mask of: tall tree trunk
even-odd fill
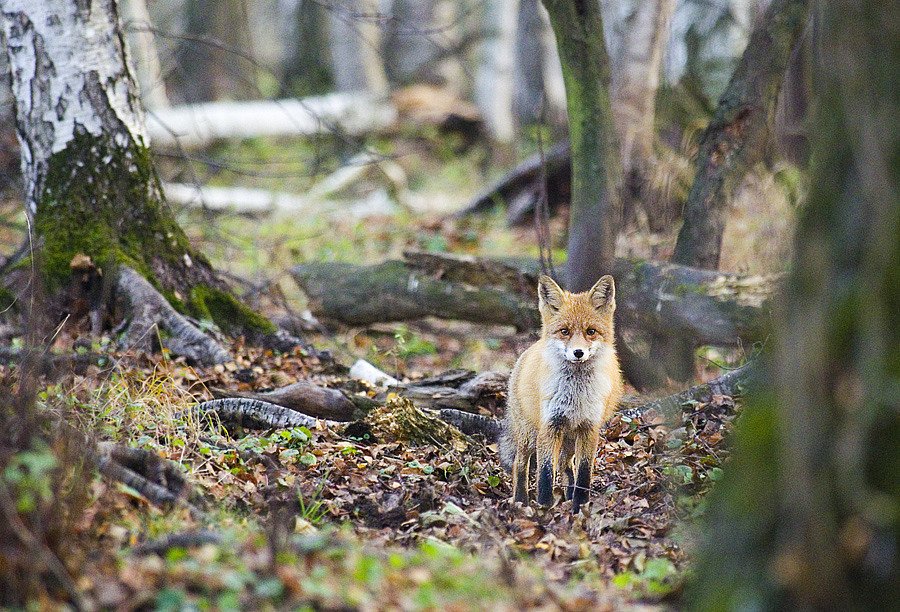
[[[665,200],[647,189],[647,171],[654,157],[654,128],[656,95],[661,75],[663,54],[668,43],[672,16],[675,8],[675,0],[644,0],[636,5],[623,38],[621,52],[613,75],[611,93],[612,105],[619,142],[626,188],[624,194],[625,219],[642,201],[653,229],[663,229],[673,220],[663,204]]]
[[[565,82],[563,76],[558,48],[552,26],[547,12],[542,3],[538,8],[541,24],[540,32],[541,64],[545,110],[548,121],[552,126],[565,126],[567,121]]]
[[[425,82],[438,84],[442,81],[433,62],[443,51],[444,34],[440,25],[436,21],[437,0],[392,0],[391,5],[391,20],[385,48],[385,59],[388,75],[392,82],[404,85],[414,82]]]
[[[482,21],[485,30],[483,42],[480,47],[474,94],[475,101],[481,113],[488,131],[493,141],[504,145],[512,143],[515,135],[515,123],[513,113],[514,73],[518,0],[486,0],[483,4],[484,15]]]
[[[388,93],[388,81],[383,62],[381,29],[377,19],[378,12],[378,0],[343,0],[329,7],[329,24],[332,70],[337,91],[365,91],[380,95]]]
[[[672,261],[688,266],[718,269],[723,233],[728,209],[734,191],[749,170],[764,157],[772,130],[776,102],[792,51],[801,35],[806,22],[809,0],[773,0],[753,30],[744,53],[719,101],[715,115],[702,136],[696,167],[696,174],[685,208],[683,225],[679,233]]]
[[[532,123],[541,120],[544,101],[542,65],[541,30],[543,26],[540,10],[540,0],[520,0],[517,25],[514,70],[514,95],[513,106],[516,118],[522,123]]]
[[[156,290],[136,275],[127,275],[126,292],[148,298],[159,289],[177,309],[217,322],[225,332],[263,337],[277,332],[273,325],[238,302],[202,255],[196,252],[166,206],[147,146],[143,113],[126,57],[116,0],[95,0],[88,9],[67,0],[0,0],[16,105],[17,128],[22,150],[26,210],[44,247],[36,256],[48,290],[59,295],[65,286],[74,291],[88,274],[73,275],[74,268],[109,282],[123,283],[119,270],[134,269],[152,283]],[[174,328],[186,322],[161,299],[154,312]],[[131,305],[133,311],[145,309],[152,305],[143,299]],[[206,355],[218,359],[222,352]]]
[[[211,101],[225,99],[247,100],[259,98],[257,71],[248,22],[246,0],[187,0],[187,39],[182,41],[178,56],[179,73],[175,76],[180,83],[180,93],[187,102]]]
[[[321,3],[315,0],[298,0],[294,16],[294,22],[292,52],[287,62],[282,79],[282,96],[303,97],[325,93],[333,89],[333,83],[328,45],[328,15]]]
[[[814,79],[817,97],[816,115],[810,131],[813,141],[812,191],[797,228],[796,258],[783,301],[768,377],[751,397],[738,430],[734,457],[712,498],[693,597],[696,609],[894,609],[900,599],[900,505],[897,399],[900,293],[900,134],[898,130],[900,78],[896,66],[898,39],[885,31],[885,25],[897,22],[895,2],[839,0],[822,4],[822,60]]]
[[[152,30],[152,24],[145,0],[123,0],[122,5],[123,19],[136,78],[140,88],[140,96],[144,107],[149,109],[164,108],[170,106],[159,58],[156,47],[155,36]]]
[[[572,157],[572,180],[566,282],[568,290],[583,291],[591,287],[601,275],[611,272],[615,253],[615,240],[621,212],[620,190],[622,179],[609,96],[610,67],[604,40],[603,25],[598,2],[591,0],[544,0],[556,38],[565,82]]]

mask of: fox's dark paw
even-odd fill
[[[570,501],[573,499],[574,492],[574,488],[573,484],[565,487],[565,500]]]

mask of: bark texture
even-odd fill
[[[726,217],[733,194],[748,171],[764,158],[771,136],[777,99],[792,52],[803,31],[809,8],[809,0],[773,0],[753,30],[745,50],[718,104],[714,117],[701,138],[694,181],[684,211],[684,223],[679,233],[672,259],[675,263],[709,269],[718,268]]]
[[[179,90],[185,102],[212,101],[226,99],[256,99],[259,95],[257,70],[248,20],[247,6],[243,0],[187,0],[186,5],[188,38],[182,41],[178,53],[179,73],[174,76],[180,81]]]
[[[775,349],[771,352],[765,380],[751,396],[738,429],[734,454],[712,498],[692,597],[694,609],[892,609],[900,599],[898,441],[900,434],[897,405],[900,287],[900,179],[898,128],[900,76],[896,68],[898,37],[885,34],[885,24],[897,22],[895,2],[837,0],[822,5],[821,64],[816,67],[817,103],[810,131],[813,138],[811,195],[798,223],[794,265],[778,312]]]
[[[572,180],[566,282],[568,290],[581,291],[589,289],[598,278],[612,269],[616,237],[621,211],[620,193],[622,177],[615,137],[609,96],[610,68],[605,44],[599,3],[585,0],[544,0],[556,38],[565,83],[572,158]]]

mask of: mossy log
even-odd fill
[[[380,322],[413,320],[429,316],[488,324],[510,325],[521,331],[537,329],[540,325],[536,304],[537,261],[504,262],[470,257],[409,252],[403,261],[390,261],[373,266],[327,263],[311,263],[295,266],[290,272],[310,300],[310,306],[315,316],[349,325],[367,325]],[[698,344],[729,346],[761,338],[768,323],[773,295],[778,286],[778,276],[749,276],[694,269],[677,265],[618,259],[613,270],[617,285],[617,321],[622,325],[652,332],[682,336]]]

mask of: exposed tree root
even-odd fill
[[[193,517],[203,517],[203,512],[188,500],[190,488],[185,478],[174,464],[144,450],[110,444],[103,444],[98,449],[96,461],[100,473],[135,490],[154,504],[164,508],[173,507],[180,504],[186,505]]]
[[[162,538],[146,542],[132,549],[132,554],[138,556],[158,555],[163,556],[170,550],[174,548],[189,548],[202,546],[208,544],[219,544],[222,540],[221,536],[217,533],[205,530],[201,530],[167,535]]]
[[[302,427],[313,428],[319,423],[331,426],[341,425],[336,421],[316,418],[276,404],[257,399],[241,398],[233,398],[217,399],[201,403],[195,409],[202,413],[214,413],[224,423],[251,429],[264,429]]]
[[[693,386],[681,392],[652,401],[635,408],[622,410],[623,417],[636,418],[651,411],[658,414],[667,422],[673,422],[680,417],[686,404],[693,401],[700,402],[710,402],[714,395],[722,395],[731,396],[740,395],[752,378],[755,364],[751,362],[708,382]]]
[[[135,348],[150,350],[157,334],[156,327],[163,327],[170,335],[162,341],[173,353],[184,356],[200,364],[209,365],[228,362],[232,359],[228,352],[216,341],[201,331],[173,308],[162,294],[158,291],[140,274],[131,268],[123,266],[120,270],[117,286],[122,296],[129,304],[130,321],[121,342],[125,348]]]

